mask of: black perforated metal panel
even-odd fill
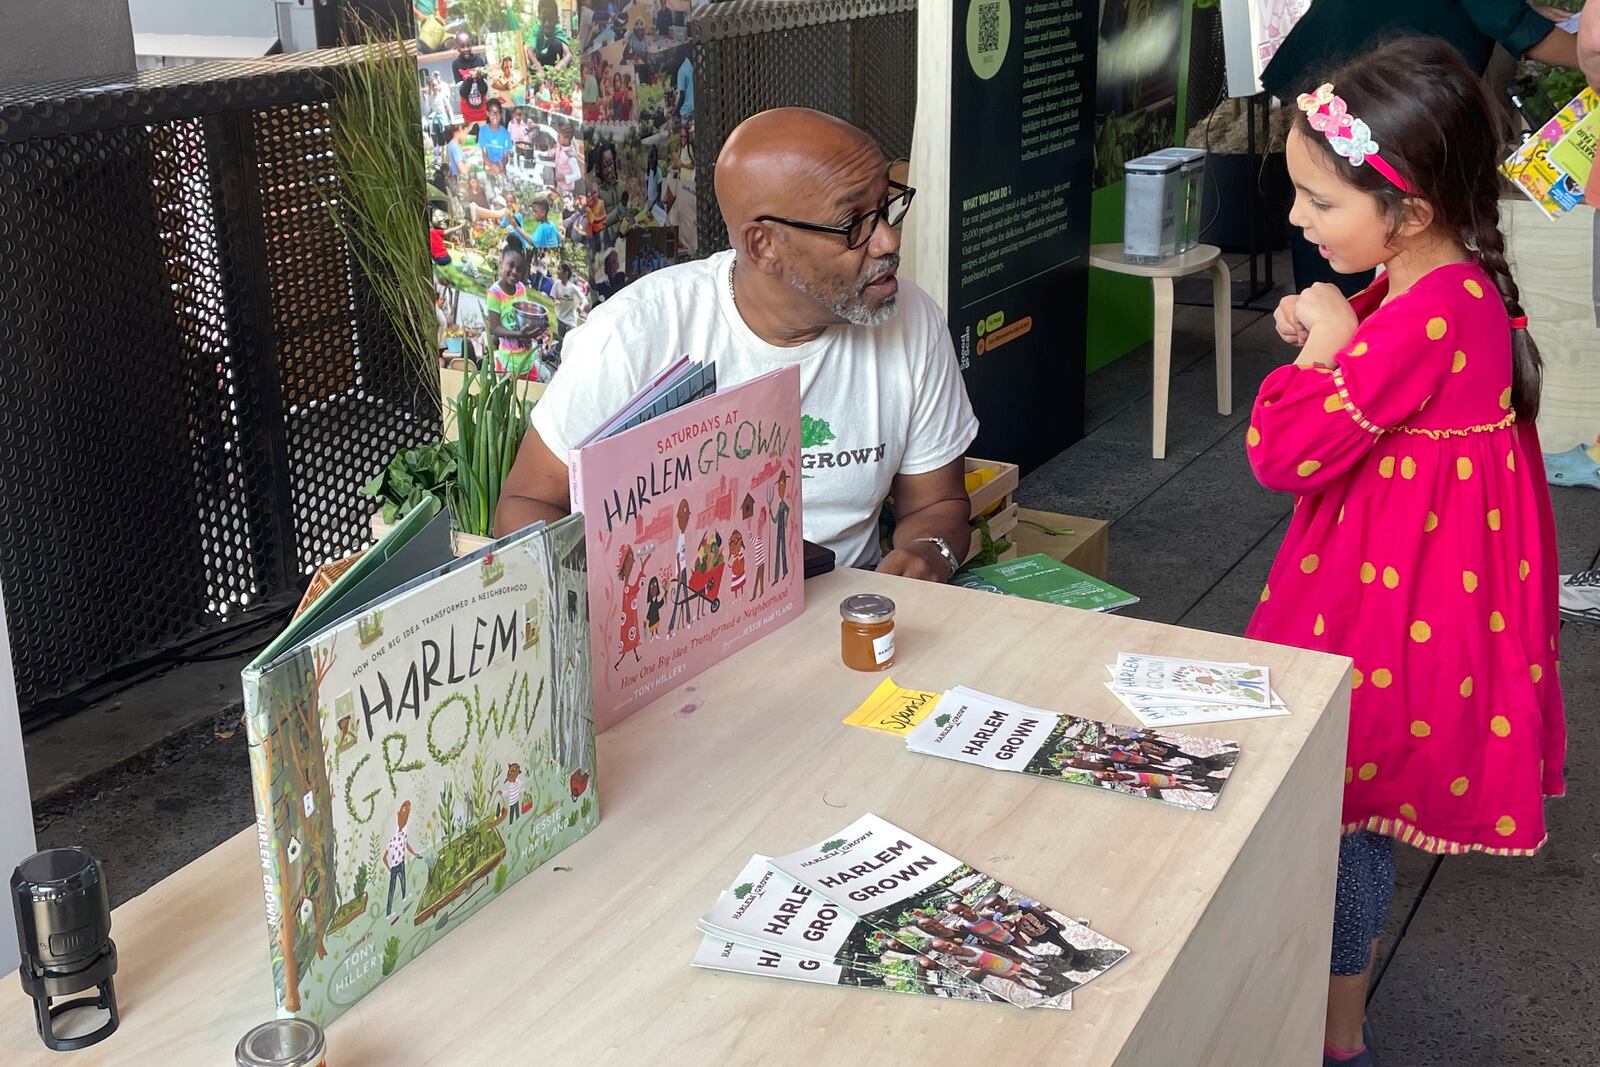
[[[695,134],[698,252],[703,256],[727,247],[727,235],[714,195],[714,161],[727,134],[748,116],[773,107],[806,106],[846,119],[871,134],[889,158],[909,157],[916,102],[916,0],[726,0],[696,9],[688,22],[695,49],[696,106]]]
[[[437,404],[414,370],[403,367],[325,205],[335,184],[328,130],[329,65],[349,57],[334,51],[270,61],[202,65],[130,76],[112,88],[79,83],[0,91],[0,352],[0,562],[18,690],[26,721],[37,704],[297,591],[314,567],[364,545],[369,507],[356,490],[400,448],[438,434]]]

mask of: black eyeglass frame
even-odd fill
[[[803,221],[769,215],[758,216],[752,221],[777,223],[800,229],[843,237],[849,250],[860,248],[868,242],[876,231],[880,219],[888,222],[891,228],[899,226],[907,214],[917,189],[889,178],[888,191],[880,208],[856,214],[847,224],[838,226]],[[858,226],[862,228],[859,236],[853,243],[850,236]],[[900,207],[899,214],[890,220],[889,213],[896,206]]]

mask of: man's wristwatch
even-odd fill
[[[960,568],[961,563],[945,539],[935,536],[916,538],[914,542],[924,542],[933,544],[938,550],[950,567],[950,577],[953,577]]]

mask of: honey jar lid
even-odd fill
[[[892,619],[895,613],[895,604],[890,598],[877,594],[857,594],[846,598],[841,602],[840,611],[842,618],[848,621],[863,624],[872,624],[881,623]]]

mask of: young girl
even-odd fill
[[[1363,1033],[1363,1006],[1376,940],[1382,932],[1394,885],[1394,839],[1433,853],[1531,854],[1545,842],[1543,798],[1563,793],[1564,720],[1558,674],[1554,527],[1534,421],[1539,399],[1540,359],[1529,336],[1499,230],[1497,163],[1504,155],[1493,102],[1450,46],[1421,37],[1384,46],[1354,61],[1302,96],[1286,152],[1297,194],[1290,218],[1341,273],[1385,268],[1375,285],[1348,302],[1333,285],[1320,284],[1280,303],[1276,325],[1300,356],[1267,376],[1246,433],[1249,459],[1264,486],[1296,495],[1294,516],[1247,634],[1253,637],[1341,654],[1354,660],[1325,1064],[1371,1064]]]

